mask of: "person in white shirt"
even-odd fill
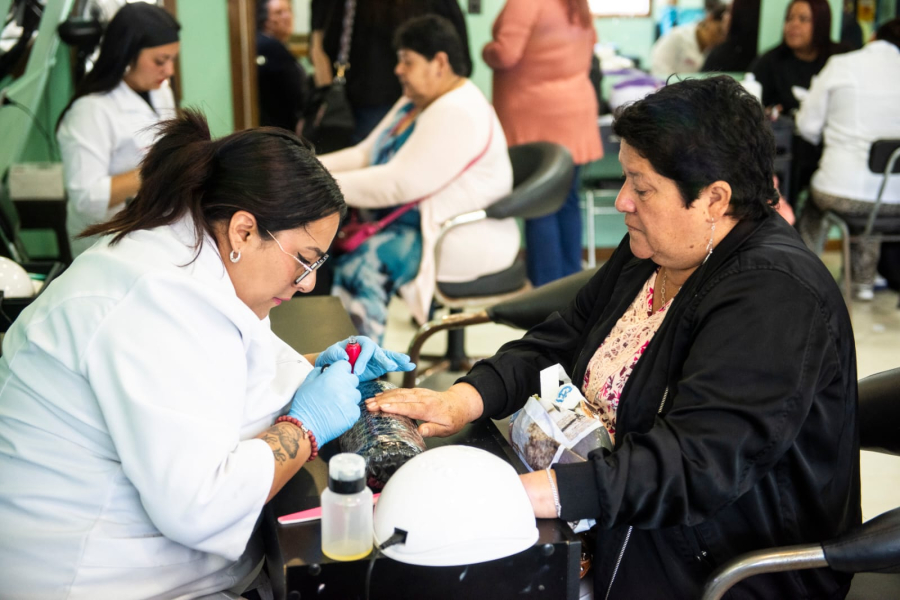
[[[96,64],[78,86],[73,98],[63,112],[58,123],[57,138],[62,155],[67,196],[67,228],[73,257],[81,254],[97,240],[78,237],[86,227],[112,218],[137,191],[140,185],[138,165],[157,136],[153,126],[175,116],[176,104],[169,83],[180,47],[178,33],[181,25],[162,8],[143,2],[123,5],[107,27]]]
[[[665,79],[674,74],[699,72],[712,48],[722,43],[727,35],[729,15],[728,6],[718,5],[706,13],[705,18],[698,22],[675,27],[655,42],[651,50],[650,63],[650,71],[652,75]]]
[[[874,40],[858,51],[832,56],[818,75],[814,78],[807,97],[802,103],[796,118],[797,127],[802,137],[815,145],[824,139],[823,155],[811,181],[811,197],[800,216],[799,230],[811,248],[819,239],[824,211],[832,210],[839,214],[868,215],[884,176],[869,171],[868,157],[871,145],[875,140],[900,138],[900,19],[895,19],[879,27]],[[880,242],[876,239],[851,245],[851,254],[854,294],[860,300],[871,300],[880,250]],[[885,188],[878,215],[900,215],[900,179],[892,177]]]
[[[332,294],[341,298],[359,330],[380,341],[386,324],[388,302],[396,289],[406,301],[414,318],[421,324],[427,320],[436,282],[463,282],[506,269],[513,264],[520,246],[520,233],[514,219],[487,219],[454,228],[441,241],[439,265],[434,254],[441,223],[457,215],[485,208],[512,191],[513,176],[505,136],[494,109],[472,82],[459,74],[465,67],[463,46],[453,25],[443,17],[429,15],[409,20],[397,31],[398,64],[395,71],[403,87],[403,95],[363,143],[319,158],[334,175],[350,206],[374,210],[377,219],[403,205],[421,199],[419,204],[350,253],[336,258]]]
[[[212,142],[204,117],[187,110],[182,118],[166,123],[142,167],[142,187],[133,201],[111,221],[90,227],[89,234],[104,236],[85,252],[20,315],[3,339],[0,380],[0,597],[21,599],[189,599],[229,590],[238,595],[250,587],[261,564],[261,541],[253,533],[262,508],[321,446],[351,427],[360,415],[358,383],[409,366],[406,355],[384,351],[365,338],[353,375],[343,341],[316,355],[301,356],[273,335],[268,317],[270,309],[312,288],[346,207],[335,181],[314,157],[309,145],[292,134],[276,128],[248,129]]]

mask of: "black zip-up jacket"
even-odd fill
[[[749,550],[826,540],[861,522],[855,349],[849,316],[838,288],[825,267],[781,217],[774,214],[760,221],[741,221],[685,283],[626,384],[618,407],[616,445],[613,454],[592,453],[589,462],[555,466],[563,519],[596,518],[595,593],[597,598],[692,599],[699,597],[704,582],[716,566]],[[508,416],[539,390],[539,370],[559,362],[576,381],[582,383],[589,360],[657,266],[632,256],[627,236],[609,261],[567,307],[478,365],[462,380],[475,386],[483,396],[484,418]],[[737,585],[727,597],[734,599],[844,598],[851,578],[826,568],[752,577]]]

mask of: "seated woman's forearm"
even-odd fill
[[[265,502],[269,502],[293,476],[299,471],[310,455],[311,451],[311,444],[307,434],[291,422],[279,422],[256,437],[265,441],[272,449],[275,466],[272,486]]]
[[[140,179],[139,168],[111,177],[109,207],[110,208],[123,204],[129,198],[135,196],[138,192],[141,183]]]
[[[554,497],[554,488],[556,485],[556,476],[554,471],[550,470],[548,479],[548,471],[540,470],[529,473],[520,475],[520,479],[527,493],[536,517],[541,518],[557,518],[556,503],[558,491]],[[551,487],[551,477],[553,482]]]

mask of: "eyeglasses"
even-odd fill
[[[311,264],[308,264],[296,256],[285,251],[278,239],[269,231],[265,230],[268,235],[275,241],[281,251],[295,260],[306,270],[294,280],[293,285],[298,285],[311,273],[323,265],[329,257],[327,253],[322,255],[320,258]]]

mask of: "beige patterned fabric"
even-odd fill
[[[671,302],[671,297],[656,313],[652,311],[654,288],[653,287],[658,270],[647,280],[633,302],[622,316],[596,351],[588,365],[582,388],[588,410],[598,416],[613,438],[616,430],[616,415],[622,391],[635,366],[661,324]]]

